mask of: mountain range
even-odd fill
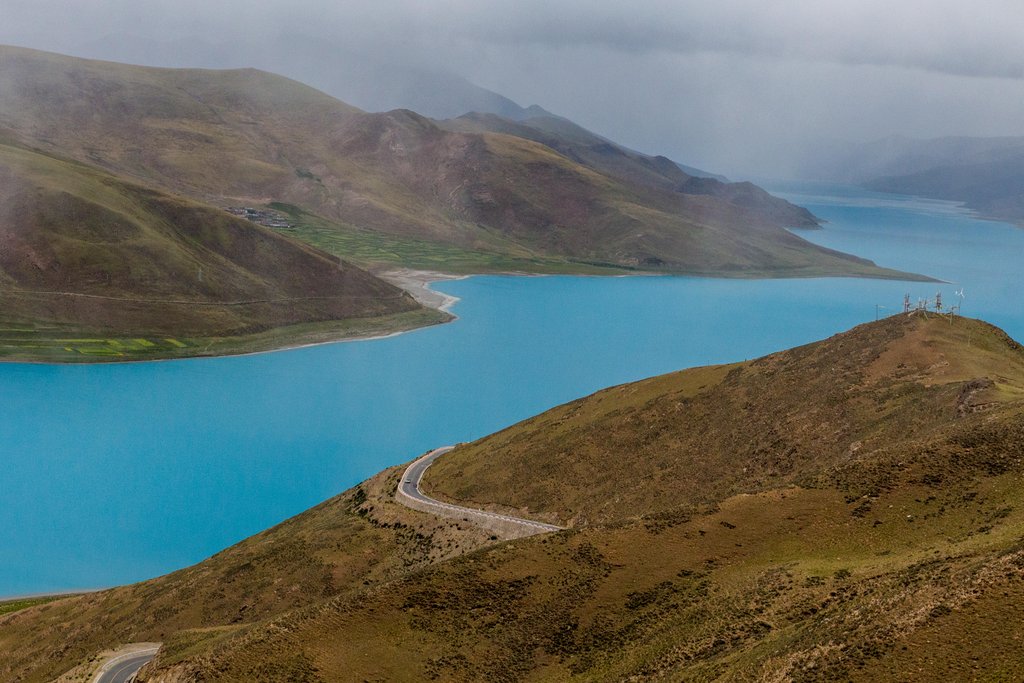
[[[845,145],[838,154],[820,156],[803,174],[807,176],[856,184],[872,190],[961,202],[985,217],[1017,223],[1024,223],[1024,137],[985,138],[973,137],[951,137],[931,139],[916,139],[899,136],[893,136],[863,145]]]
[[[426,492],[447,501],[564,525],[563,531],[504,541],[496,532],[400,506],[393,496],[403,468],[391,468],[318,507],[184,570],[136,585],[28,606],[0,618],[0,674],[13,681],[79,680],[98,651],[127,642],[160,641],[164,646],[139,681],[520,680],[727,680],[868,681],[958,679],[1015,680],[1021,676],[1019,611],[1024,604],[1024,514],[1019,507],[1024,429],[1024,349],[1000,330],[979,321],[917,313],[886,318],[812,344],[746,362],[688,370],[608,389],[567,404],[442,456],[423,478]]]
[[[631,151],[540,109],[523,109],[519,121],[479,113],[439,122],[407,110],[369,114],[302,83],[254,69],[221,70],[151,68],[87,60],[4,46],[0,50],[0,141],[9,182],[0,231],[9,246],[1,260],[0,295],[14,300],[3,323],[0,351],[14,357],[78,360],[226,351],[244,335],[263,334],[233,350],[251,350],[279,345],[299,323],[315,325],[301,334],[303,342],[374,329],[397,329],[444,319],[365,271],[409,266],[455,272],[511,271],[610,273],[645,271],[746,277],[840,275],[920,279],[809,243],[787,228],[817,228],[810,213],[751,185],[689,175],[669,159]],[[223,214],[229,206],[271,212],[279,218],[272,232]],[[181,347],[153,339],[171,334],[190,337]],[[99,338],[85,348],[61,342],[83,336]],[[187,212],[198,229],[174,225]],[[262,254],[258,264],[234,249]]]

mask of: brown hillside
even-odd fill
[[[210,207],[123,181],[84,165],[0,144],[0,298],[3,302],[1,320],[13,325],[23,324],[118,334],[163,334],[189,336],[234,335],[299,323],[378,317],[420,309],[405,292],[332,256]]]
[[[906,277],[851,256],[816,247],[783,228],[803,222],[797,210],[781,212],[775,202],[742,204],[713,194],[687,194],[641,184],[570,159],[533,140],[507,135],[450,132],[409,111],[366,114],[294,81],[252,70],[220,71],[151,69],[69,58],[6,46],[0,49],[0,129],[25,144],[214,204],[284,202],[331,221],[335,232],[368,240],[364,232],[415,239],[523,260],[566,259],[582,267],[607,266],[747,276],[825,274]]]
[[[513,121],[491,114],[470,113],[439,124],[446,129],[467,132],[490,132],[507,134],[537,142],[582,165],[632,185],[676,194],[713,196],[724,202],[756,211],[762,222],[801,228],[818,228],[820,223],[809,211],[773,196],[751,183],[730,183],[711,178],[692,177],[670,160],[662,156],[651,156],[622,147],[561,117],[545,116]],[[695,197],[684,197],[681,206],[685,214],[687,205],[699,206]]]
[[[997,329],[976,321],[898,315],[879,324],[864,325],[824,341],[739,364],[686,371],[609,389],[557,408],[450,453],[432,467],[423,483],[430,494],[475,505],[493,504],[570,523],[600,522],[659,512],[683,504],[711,503],[732,494],[812,482],[823,471],[874,457],[877,453],[916,449],[924,439],[946,439],[960,428],[960,415],[1002,397],[1024,398],[1024,351]]]
[[[142,680],[241,681],[269,674],[268,680],[573,680],[762,680],[833,681],[931,680],[955,671],[961,678],[1018,679],[1023,672],[1014,613],[1024,605],[1023,511],[1019,509],[1024,438],[1024,356],[1019,345],[994,328],[977,321],[895,317],[816,344],[735,367],[684,372],[608,391],[544,415],[545,427],[529,434],[542,452],[554,431],[581,450],[547,452],[546,464],[531,462],[540,481],[561,468],[563,489],[551,490],[546,510],[594,503],[583,493],[577,459],[586,459],[590,421],[619,424],[613,443],[631,431],[638,443],[656,440],[667,428],[662,408],[721,400],[723,391],[748,404],[734,425],[715,411],[702,420],[684,412],[691,429],[738,440],[748,419],[761,428],[772,421],[807,433],[784,440],[781,428],[762,441],[707,462],[724,474],[724,482],[698,471],[707,491],[656,480],[642,458],[609,451],[604,464],[619,477],[615,488],[594,477],[598,493],[623,500],[615,523],[583,526],[560,534],[511,542],[442,563],[359,595],[334,597],[195,652],[181,653],[186,641],[174,641]],[[659,463],[696,461],[687,444],[662,440]],[[442,459],[427,476],[437,483],[451,462],[467,468],[465,479],[487,474],[467,467],[465,448],[457,460]],[[506,479],[500,490],[506,500],[522,486],[535,495],[526,476]],[[763,400],[779,392],[800,397],[781,407]],[[498,452],[487,461],[498,472],[515,472]],[[815,417],[804,421],[786,408]],[[650,502],[631,492],[644,488]]]

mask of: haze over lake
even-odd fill
[[[4,464],[0,488],[0,595],[105,586],[143,579],[185,566],[343,490],[384,467],[403,462],[434,446],[472,439],[599,388],[689,366],[740,360],[818,339],[899,309],[905,291],[916,301],[941,290],[949,304],[960,287],[965,289],[964,313],[998,324],[1017,339],[1024,338],[1024,308],[1017,302],[1024,229],[974,218],[953,204],[837,187],[775,187],[828,222],[822,231],[805,234],[820,244],[874,259],[879,265],[928,274],[956,284],[942,285],[854,279],[780,280],[728,280],[679,277],[595,278],[553,277],[479,277],[440,284],[436,288],[460,297],[457,322],[388,339],[332,345],[264,355],[145,364],[76,366],[0,365],[0,459]]]

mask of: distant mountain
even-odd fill
[[[552,116],[538,104],[523,107],[510,99],[490,90],[480,87],[461,77],[449,74],[392,66],[377,66],[367,73],[346,74],[344,70],[332,74],[329,80],[325,78],[322,89],[344,100],[356,103],[362,108],[371,111],[387,111],[395,109],[409,109],[428,117],[438,119],[452,118],[469,112],[490,112],[515,121],[538,116]]]
[[[545,113],[514,119],[490,113],[471,112],[455,119],[439,122],[441,126],[449,130],[468,132],[494,132],[512,135],[540,143],[576,162],[625,181],[665,190],[680,191],[691,176],[710,179],[722,184],[727,182],[724,178],[675,163],[664,156],[651,156],[624,147],[592,132],[567,119]],[[817,223],[809,213],[802,216],[792,212],[793,226],[816,227]],[[789,202],[778,200],[780,206]],[[722,197],[729,192],[723,188]]]
[[[560,118],[536,104],[524,107],[505,96],[477,85],[458,75],[403,64],[376,61],[368,55],[351,51],[338,43],[303,34],[285,33],[275,36],[264,36],[258,41],[235,35],[227,43],[192,37],[156,41],[129,35],[108,36],[90,39],[80,43],[75,53],[90,57],[127,63],[165,67],[218,68],[256,67],[301,81],[368,112],[383,112],[406,108],[429,118],[444,120],[471,113],[494,114],[513,121],[541,118]],[[683,164],[676,164],[688,175],[727,181],[726,177]]]
[[[111,36],[83,41],[75,52],[79,54],[117,62],[164,67],[212,68],[231,68],[254,67],[289,76],[369,112],[382,112],[397,109],[410,109],[430,118],[445,119],[476,111],[492,113],[515,120],[551,114],[537,105],[522,107],[510,99],[453,74],[402,64],[376,61],[363,54],[351,51],[335,42],[303,34],[284,33],[276,36],[264,36],[257,40],[244,36],[232,36],[230,41],[220,42],[194,37],[188,37],[159,41],[128,35]]]
[[[990,138],[955,137],[920,140],[897,136],[858,146],[848,146],[831,159],[810,167],[804,175],[854,183],[873,190],[963,202],[968,207],[987,217],[1021,223],[1024,219],[1024,137]]]
[[[253,69],[225,71],[155,69],[76,59],[6,47],[0,51],[0,130],[24,145],[100,167],[107,172],[215,205],[279,203],[303,224],[297,234],[339,254],[359,253],[364,264],[437,250],[440,268],[552,270],[635,269],[745,276],[834,274],[903,277],[861,259],[814,246],[784,228],[810,225],[809,213],[749,189],[703,184],[686,192],[687,176],[666,159],[633,154],[629,168],[646,168],[646,179],[616,172],[598,156],[576,161],[552,147],[518,135],[445,130],[432,120],[405,110],[370,115],[303,84]],[[556,136],[595,136],[555,117],[538,117],[546,126],[567,128]],[[655,179],[662,172],[684,183],[683,191]]]
[[[747,362],[686,370],[611,388],[566,404],[443,455],[424,475],[427,492],[464,505],[566,524],[570,529],[513,541],[465,522],[403,508],[393,498],[403,467],[387,470],[319,506],[183,570],[142,583],[38,605],[0,616],[0,677],[14,681],[88,680],[98,652],[129,642],[162,641],[163,648],[138,681],[537,680],[770,680],[774,681],[1021,680],[1020,612],[1024,607],[1023,547],[1024,352],[1019,344],[983,321],[901,314],[804,346]]]
[[[678,162],[674,162],[682,171],[688,175],[695,177],[713,179],[725,183],[731,182],[726,176],[701,169]]]

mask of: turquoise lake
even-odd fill
[[[873,259],[881,265],[923,273],[954,283],[942,285],[854,279],[774,280],[749,281],[671,277],[599,278],[486,276],[442,283],[436,288],[459,297],[456,322],[387,339],[338,344],[245,357],[118,365],[66,366],[0,364],[0,596],[99,587],[144,579],[186,566],[336,494],[385,467],[403,462],[433,447],[480,437],[545,409],[604,387],[684,367],[743,359],[823,338],[852,326],[898,310],[906,291],[916,300],[940,292],[952,303],[955,289],[965,288],[964,314],[988,319],[1024,340],[1024,306],[1019,302],[1024,229],[974,218],[955,204],[831,187],[777,186],[774,190],[828,220],[824,230],[802,234],[818,243]]]

